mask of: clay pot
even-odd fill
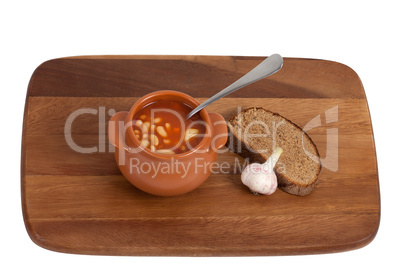
[[[216,166],[217,151],[227,142],[227,126],[225,120],[220,114],[214,113],[209,113],[204,109],[199,112],[206,125],[206,132],[201,141],[198,145],[189,151],[182,153],[173,155],[156,153],[147,148],[141,146],[139,141],[135,135],[132,126],[132,121],[137,112],[146,105],[157,100],[174,100],[183,102],[193,108],[199,105],[199,102],[187,94],[175,91],[166,90],[164,91],[159,91],[148,94],[141,98],[134,104],[129,112],[124,111],[116,113],[109,121],[109,140],[115,147],[115,158],[120,170],[127,180],[132,184],[143,191],[151,194],[163,196],[173,196],[183,194],[191,191],[198,187],[208,178],[211,173],[211,168]]]

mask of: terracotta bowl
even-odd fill
[[[132,125],[132,121],[137,112],[146,105],[157,100],[173,100],[183,102],[193,108],[199,105],[199,102],[187,94],[175,91],[166,90],[164,91],[159,91],[148,94],[141,98],[134,104],[129,112],[125,111],[116,113],[109,121],[109,140],[115,147],[115,158],[120,170],[127,180],[132,184],[143,191],[152,194],[162,196],[173,196],[183,194],[191,191],[198,187],[208,178],[211,173],[211,168],[217,157],[217,151],[227,142],[227,127],[226,122],[220,114],[214,113],[209,113],[204,109],[199,112],[206,125],[206,132],[199,144],[192,149],[186,152],[172,155],[155,153],[149,149],[142,146],[135,135]]]

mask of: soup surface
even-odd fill
[[[142,108],[133,118],[133,127],[135,135],[139,139],[142,146],[148,148],[154,152],[166,154],[178,154],[186,152],[197,146],[201,142],[206,130],[205,123],[202,119],[199,112],[186,121],[186,116],[192,109],[189,105],[177,101],[167,100],[159,100],[151,103]]]

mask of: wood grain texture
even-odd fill
[[[223,148],[217,162],[227,167],[211,175],[206,182],[194,191],[178,197],[158,197],[147,194],[130,185],[120,173],[114,161],[113,149],[107,142],[107,121],[114,111],[128,110],[139,97],[150,92],[163,89],[172,89],[186,92],[202,101],[212,93],[218,91],[239,77],[264,58],[258,57],[185,56],[92,56],[64,58],[48,61],[37,68],[32,77],[28,89],[23,132],[21,181],[23,214],[27,230],[32,240],[42,247],[56,251],[82,254],[115,255],[237,256],[310,254],[336,252],[360,248],[370,243],[375,236],[379,226],[380,204],[377,165],[370,118],[363,88],[357,75],[350,68],[338,63],[321,60],[286,58],[284,69],[271,77],[263,80],[209,106],[207,110],[220,113],[227,119],[241,109],[253,106],[261,106],[285,116],[303,128],[313,119],[320,117],[321,125],[308,131],[330,168],[324,167],[316,189],[306,197],[292,196],[279,190],[271,196],[253,196],[240,182],[240,169],[245,160]],[[65,131],[67,120],[81,109],[87,111],[72,119],[70,132]],[[337,130],[337,147],[326,133]],[[331,161],[327,153],[336,150],[338,155]],[[88,153],[77,152],[76,147],[92,151]],[[337,118],[332,117],[330,111],[336,112]],[[75,145],[67,144],[72,139]]]
[[[49,60],[38,67],[33,74],[29,87],[29,96],[66,96],[109,97],[123,97],[132,96],[139,97],[156,90],[167,89],[185,92],[194,97],[208,97],[224,88],[235,81],[261,62],[265,57],[244,57],[184,56],[167,58],[162,56],[134,56],[130,57],[106,57],[102,59],[90,58],[61,59]],[[342,64],[324,60],[285,58],[283,67],[280,72],[232,93],[230,97],[241,97],[310,98],[365,98],[362,84],[356,73],[350,68]],[[308,82],[309,87],[304,86]]]

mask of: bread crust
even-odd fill
[[[240,114],[252,109],[261,109],[267,112],[281,117],[291,124],[295,126],[299,129],[305,134],[312,144],[319,158],[320,158],[318,150],[315,144],[306,132],[293,122],[277,113],[272,112],[264,108],[260,107],[250,107],[252,108],[243,109],[240,113],[235,115],[231,117],[227,123],[228,127],[229,138],[235,139],[231,141],[227,141],[226,146],[233,152],[245,158],[249,158],[250,163],[258,162],[259,163],[263,163],[267,160],[261,154],[257,152],[252,148],[235,135],[232,130],[232,120]],[[297,182],[293,181],[280,172],[278,172],[276,166],[274,169],[278,182],[278,188],[287,193],[299,196],[305,196],[311,193],[316,185],[322,168],[321,161],[319,163],[319,169],[315,180],[310,184],[306,186],[298,185]],[[251,150],[255,152],[251,152]]]

